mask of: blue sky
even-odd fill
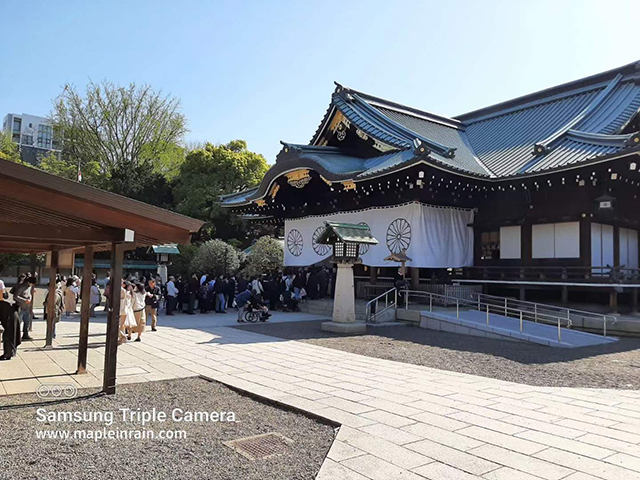
[[[119,84],[145,83],[180,98],[190,131],[187,140],[221,143],[237,138],[247,139],[250,149],[262,153],[273,164],[280,140],[307,144],[328,106],[335,81],[353,88],[442,115],[451,116],[622,65],[640,59],[637,34],[638,0],[514,1],[378,1],[171,1],[157,0],[105,1],[33,1],[26,5],[14,0],[0,0],[0,116],[9,113],[48,114],[65,81],[82,88],[90,80],[107,79]]]

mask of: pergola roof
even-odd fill
[[[33,168],[0,159],[0,252],[11,253],[38,253],[55,250],[76,249],[91,246],[99,248],[125,240],[125,230],[135,231],[135,238],[131,246],[145,246],[169,243],[189,243],[192,234],[199,230],[203,222],[115,194],[49,174]]]

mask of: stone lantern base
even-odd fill
[[[354,334],[367,332],[365,323],[356,323],[355,300],[355,291],[353,269],[353,261],[348,261],[342,260],[337,264],[338,272],[337,270],[333,315],[333,321],[322,323],[321,327],[323,331],[338,333]]]

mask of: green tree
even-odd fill
[[[146,163],[142,163],[137,165],[120,165],[112,170],[110,177],[104,181],[103,188],[115,193],[163,208],[172,208],[173,204],[173,196],[171,187],[164,176],[154,171],[150,164]]]
[[[191,268],[193,272],[202,272],[211,273],[217,275],[234,273],[239,269],[240,263],[239,254],[238,250],[221,240],[215,239],[206,242],[200,246],[195,254],[191,263]]]
[[[186,278],[187,278],[193,273],[192,266],[193,259],[198,251],[199,247],[193,243],[188,245],[179,245],[178,248],[181,254],[172,258],[171,263],[168,268],[169,273],[173,275],[179,274]]]
[[[54,109],[51,115],[55,134],[61,139],[67,162],[72,164],[89,159],[97,161],[103,174],[109,174],[122,164],[136,166],[149,161],[154,161],[181,142],[187,130],[185,118],[180,111],[180,103],[178,99],[154,90],[149,86],[132,83],[123,88],[107,81],[98,83],[90,82],[83,95],[70,84],[65,85],[63,91],[54,103]]]
[[[282,242],[270,236],[263,236],[254,244],[247,258],[247,263],[244,270],[247,276],[261,275],[270,271],[282,268],[284,263],[284,251]]]
[[[209,143],[203,148],[190,151],[181,167],[174,189],[174,196],[177,210],[182,213],[208,222],[204,229],[209,238],[214,236],[225,239],[244,238],[245,234],[243,223],[220,207],[219,196],[257,185],[268,171],[268,164],[262,155],[249,151],[244,140],[235,140],[224,145],[214,145]]]
[[[13,142],[10,134],[0,131],[0,159],[21,163],[19,148],[17,144]]]
[[[78,181],[78,165],[67,161],[60,155],[51,152],[48,156],[43,157],[38,165],[38,168],[49,173],[71,180]],[[104,177],[101,173],[99,164],[95,161],[88,161],[81,164],[82,182],[95,186],[101,186],[104,182]]]

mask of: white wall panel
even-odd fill
[[[629,259],[628,268],[639,268],[638,234],[638,230],[629,230],[629,235],[628,239],[629,245]]]
[[[580,227],[579,222],[568,222],[566,223],[558,223],[554,224],[555,230],[555,258],[580,258]]]
[[[596,267],[602,266],[602,229],[603,225],[596,223],[591,223],[591,266]]]
[[[555,258],[555,231],[554,224],[540,224],[532,226],[532,258]]]
[[[500,259],[521,259],[521,227],[519,226],[500,227]]]
[[[614,227],[610,225],[602,225],[602,266],[614,266]]]
[[[624,228],[620,228],[619,233],[620,261],[620,265],[629,268],[638,268],[638,231]]]
[[[625,228],[619,228],[619,248],[620,252],[619,265],[622,266],[628,266],[628,234],[629,230]]]

